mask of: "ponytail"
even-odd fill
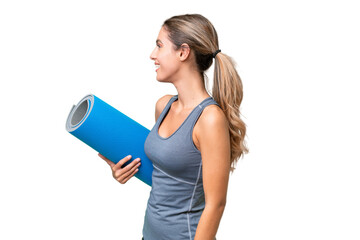
[[[219,104],[228,120],[229,124],[231,151],[231,170],[234,171],[237,160],[246,153],[249,153],[245,143],[246,129],[246,125],[240,117],[240,107],[243,97],[243,87],[241,79],[235,68],[235,64],[231,58],[225,54],[221,53],[218,53],[215,58],[214,79],[212,93],[214,100]]]

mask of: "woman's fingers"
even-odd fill
[[[126,178],[123,180],[123,184],[124,184],[132,177],[138,172],[138,168],[135,168],[131,174]],[[140,167],[140,162],[139,165]]]
[[[121,168],[127,161],[131,159],[131,155],[128,156],[122,159],[117,163],[116,164],[110,160],[106,158],[106,157],[99,153],[98,152],[98,156],[108,163],[113,170],[113,171],[117,171],[116,170]]]
[[[119,161],[118,163],[114,164],[113,168],[112,166],[113,171],[115,171],[119,169],[121,169],[121,168],[126,162],[130,160],[132,156],[130,155],[127,156]]]
[[[138,158],[136,159],[123,168],[117,169],[114,170],[115,167],[113,168],[114,178],[118,180],[122,180],[126,178],[130,175],[131,175],[133,171],[137,169],[140,165],[140,158]]]
[[[141,164],[140,162],[140,158],[138,158],[134,160],[124,167],[122,168],[123,165],[130,160],[132,156],[130,155],[122,159],[117,163],[116,164],[111,161],[101,154],[99,152],[98,156],[108,163],[110,166],[112,170],[113,177],[119,182],[123,184],[125,183],[138,172],[138,168]]]
[[[140,158],[137,158],[134,160],[126,166],[120,169],[124,171],[122,172],[127,172],[129,171],[136,165],[140,162]]]
[[[139,161],[137,164],[123,174],[117,179],[120,183],[124,184],[132,177],[138,172],[138,168],[141,164]]]

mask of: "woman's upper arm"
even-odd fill
[[[205,197],[205,202],[216,207],[220,205],[225,205],[227,192],[229,174],[230,170],[230,159],[231,155],[230,142],[230,137],[227,117],[220,108],[214,105],[215,106],[209,106],[205,108],[201,117],[199,120],[199,127],[197,133],[201,152],[203,168],[203,182]]]
[[[162,97],[156,102],[155,111],[155,120],[156,122],[158,118],[168,102],[169,102],[170,98],[174,96],[172,95],[166,95]]]

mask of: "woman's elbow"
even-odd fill
[[[222,200],[216,201],[206,204],[206,207],[217,211],[219,212],[223,212],[225,208],[226,204],[226,199]]]
[[[224,211],[226,204],[226,200],[223,201],[218,204],[218,208],[222,210],[223,211]]]

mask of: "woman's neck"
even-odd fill
[[[178,105],[179,109],[192,109],[197,106],[200,102],[209,96],[205,88],[204,81],[201,75],[199,74],[188,74],[183,76],[177,80],[173,82],[173,84],[177,90],[178,94]]]

